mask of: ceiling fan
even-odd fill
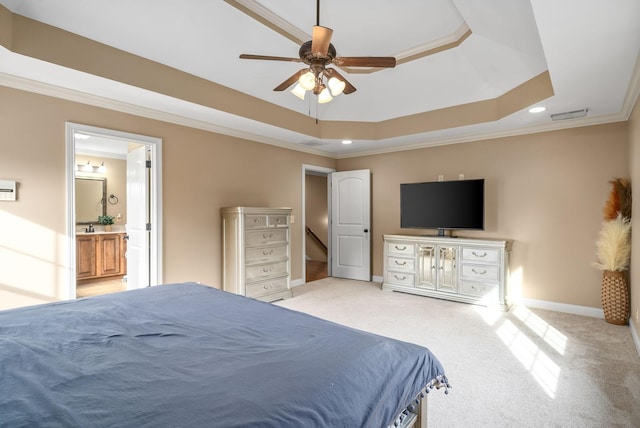
[[[240,59],[272,60],[279,61],[302,62],[309,66],[298,71],[276,87],[273,91],[283,91],[298,82],[292,93],[302,99],[308,90],[318,96],[318,102],[323,103],[331,101],[332,97],[341,93],[350,94],[356,91],[355,87],[350,83],[335,69],[326,67],[332,64],[337,66],[360,67],[393,68],[396,64],[396,59],[392,57],[338,57],[336,50],[331,41],[333,30],[319,25],[320,5],[320,0],[317,0],[317,15],[316,24],[313,28],[312,40],[303,43],[299,50],[299,58],[245,54],[240,55]]]

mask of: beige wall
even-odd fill
[[[306,174],[305,179],[305,223],[322,241],[326,246],[328,243],[328,234],[327,177],[309,174]],[[305,244],[306,256],[312,260],[321,261],[327,261],[327,253],[311,236],[307,235]]]
[[[220,207],[236,205],[289,206],[298,219],[301,214],[302,163],[335,169],[336,160],[193,129],[12,89],[0,86],[0,179],[15,179],[18,183],[18,202],[0,202],[0,309],[61,299],[67,292],[66,272],[69,267],[66,233],[65,121],[163,138],[163,158],[164,282],[175,282],[192,280],[218,286],[221,280],[221,227],[219,211]],[[302,228],[292,227],[292,279],[300,279],[302,268]]]
[[[514,241],[511,262],[515,294],[527,298],[590,307],[600,307],[600,273],[590,265],[594,258],[595,244],[602,217],[602,209],[610,188],[609,181],[612,177],[629,177],[627,123],[616,123],[543,133],[339,160],[337,170],[372,169],[372,201],[373,275],[382,276],[382,235],[395,233],[410,234],[428,234],[434,231],[404,230],[399,227],[399,183],[437,180],[440,173],[448,180],[457,179],[461,172],[467,178],[484,178],[486,187],[485,231],[458,233],[462,236],[510,239]]]
[[[635,332],[640,332],[640,231],[640,199],[640,99],[638,99],[629,121],[629,160],[631,172],[632,190],[632,229],[636,231],[632,233],[632,255],[630,273],[631,307],[631,317],[635,327]]]

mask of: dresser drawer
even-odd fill
[[[386,271],[384,280],[386,283],[402,285],[414,287],[415,285],[415,275],[412,273],[402,272]]]
[[[469,281],[462,281],[460,287],[460,293],[476,297],[483,297],[486,302],[494,302],[498,301],[498,292],[499,288],[497,284],[488,284]]]
[[[268,224],[268,226],[273,227],[287,227],[288,225],[288,216],[286,215],[269,215],[267,220]]]
[[[412,257],[411,259],[407,258],[391,257],[387,257],[387,268],[390,270],[402,270],[415,271],[415,261]]]
[[[287,230],[262,230],[260,231],[252,231],[246,232],[246,237],[245,241],[248,246],[257,245],[273,243],[280,242],[287,242]]]
[[[499,264],[499,250],[491,248],[476,248],[462,247],[462,261],[473,261],[491,263],[495,264]]]
[[[288,289],[286,276],[281,278],[272,279],[268,280],[250,283],[245,283],[245,291],[247,297],[260,297],[267,294],[283,291]]]
[[[245,227],[246,229],[257,228],[263,228],[267,226],[267,216],[265,215],[246,215],[245,218]]]
[[[246,266],[245,269],[245,278],[247,281],[252,280],[256,280],[260,278],[267,278],[284,274],[288,273],[287,265],[287,261],[282,261],[280,262],[270,263],[258,265]]]
[[[386,242],[388,255],[402,255],[411,256],[415,255],[415,244],[410,243]]]
[[[248,263],[252,262],[265,261],[277,259],[282,259],[287,257],[287,248],[286,244],[281,246],[262,247],[256,248],[247,248],[245,251],[245,259]]]
[[[461,267],[462,268],[461,275],[464,278],[485,281],[499,281],[499,267],[497,266],[486,265],[468,264],[462,264]]]

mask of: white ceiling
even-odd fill
[[[640,51],[640,0],[485,0],[406,0],[393,2],[378,0],[321,0],[320,24],[334,29],[332,42],[341,56],[395,56],[400,61],[404,56],[454,39],[461,29],[469,28],[472,34],[457,47],[401,64],[397,68],[359,74],[340,71],[358,90],[354,94],[338,96],[329,104],[317,105],[315,99],[299,100],[287,91],[275,93],[272,89],[301,68],[302,64],[291,62],[240,60],[239,53],[296,57],[299,45],[225,1],[197,0],[170,1],[166,0],[0,0],[11,11],[209,80],[291,110],[323,120],[375,122],[495,98],[548,70],[555,95],[538,103],[548,110],[535,116],[524,109],[496,121],[380,140],[357,140],[347,147],[336,140],[321,140],[288,130],[22,56],[0,47],[0,84],[46,93],[265,142],[338,157],[450,143],[591,124],[626,120],[640,90],[638,58]],[[243,5],[268,12],[271,19],[311,38],[310,33],[317,17],[315,0],[236,0]],[[589,108],[585,118],[551,122],[549,114]]]

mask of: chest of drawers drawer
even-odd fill
[[[267,221],[268,225],[271,227],[287,227],[288,225],[288,216],[284,215],[269,215]]]
[[[415,284],[415,274],[407,272],[390,271],[386,271],[384,277],[385,284],[386,283],[401,285],[413,287]]]
[[[246,245],[249,246],[261,245],[280,242],[287,242],[287,230],[277,230],[264,230],[246,231]]]
[[[461,264],[461,274],[462,278],[466,278],[471,279],[478,281],[486,281],[497,282],[499,279],[500,271],[498,266],[489,265],[469,264]]]
[[[415,244],[409,243],[400,243],[391,241],[386,243],[386,247],[387,253],[391,256],[413,256],[415,253]]]
[[[263,228],[267,226],[267,215],[246,215],[245,218],[245,228],[248,229],[259,228]]]
[[[282,291],[287,290],[288,286],[286,278],[277,278],[264,281],[255,282],[246,284],[246,296],[254,298],[260,297],[265,295]]]
[[[245,259],[247,263],[253,263],[263,261],[274,260],[279,259],[283,259],[287,257],[287,245],[281,245],[279,246],[269,246],[253,248],[246,248],[245,253]]]
[[[389,256],[387,259],[387,269],[395,271],[405,271],[403,270],[414,271],[415,269],[415,259],[411,258],[404,258]]]
[[[277,276],[288,273],[287,265],[287,261],[281,261],[277,262],[257,265],[249,265],[245,267],[245,278],[247,281],[256,280],[262,278],[267,278]]]
[[[498,299],[498,294],[499,288],[497,284],[488,284],[470,281],[463,280],[461,283],[460,292],[467,295],[484,298],[489,301],[493,301]]]
[[[462,261],[481,262],[486,263],[499,264],[500,256],[500,252],[498,249],[488,248],[482,248],[464,247],[461,252],[462,254]]]

